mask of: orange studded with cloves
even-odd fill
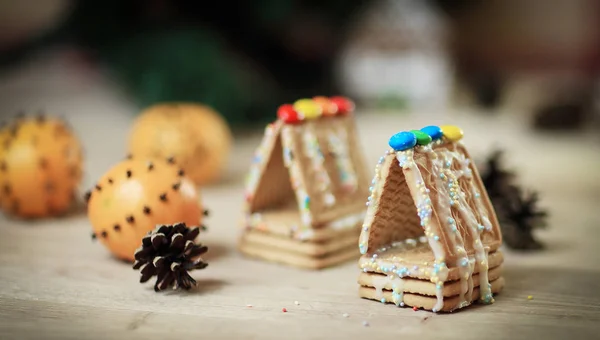
[[[78,139],[63,120],[41,115],[36,117],[20,117],[0,129],[0,206],[5,213],[14,216],[29,218],[39,218],[59,215],[67,212],[74,202],[76,197],[76,193],[82,177],[82,168],[83,158],[81,145]]]
[[[88,216],[93,228],[92,238],[98,239],[118,258],[129,261],[133,261],[135,251],[141,244],[142,238],[159,224],[172,224],[182,222],[190,226],[200,226],[203,212],[200,203],[199,194],[194,184],[172,160],[147,160],[130,157],[113,167],[98,181],[93,189],[87,192],[85,197],[88,203]]]

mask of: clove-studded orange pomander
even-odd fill
[[[82,177],[82,166],[83,160],[81,144],[78,139],[70,130],[64,121],[51,117],[40,115],[36,117],[19,117],[9,124],[0,129],[0,204],[3,211],[7,214],[18,217],[31,218],[38,218],[54,216],[66,213],[75,201],[76,193]]]
[[[142,238],[158,224],[173,224],[181,222],[191,226],[200,226],[203,212],[201,207],[199,194],[193,182],[185,175],[184,171],[171,159],[151,159],[130,157],[116,165],[103,175],[92,190],[86,193],[85,198],[88,203],[88,216],[93,228],[92,237],[98,239],[118,258],[133,262],[135,250],[141,245]]]
[[[133,125],[129,138],[129,152],[138,156],[155,157],[174,157],[178,163],[184,168],[190,179],[198,185],[202,185],[217,181],[220,177],[228,159],[232,141],[232,134],[226,122],[221,115],[209,107],[204,105],[191,103],[164,103],[151,106],[142,112]]]

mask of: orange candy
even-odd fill
[[[64,122],[58,119],[42,116],[34,118],[20,118],[0,130],[0,203],[3,211],[14,216],[29,218],[40,218],[65,214],[75,201],[76,192],[82,176],[82,165],[83,159],[81,146],[79,140],[68,128]]]
[[[85,196],[88,201],[88,216],[94,231],[94,237],[98,239],[118,258],[133,262],[135,250],[141,245],[142,238],[158,224],[174,224],[180,222],[186,223],[190,227],[200,225],[203,211],[199,202],[199,194],[194,184],[173,161],[158,160],[148,161],[141,159],[131,158],[115,165],[98,181],[96,187]]]
[[[328,98],[323,96],[318,96],[313,98],[313,101],[318,104],[322,108],[322,112],[323,116],[332,116],[337,114],[338,109],[337,105]]]

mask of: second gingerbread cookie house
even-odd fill
[[[354,120],[352,113],[354,106],[351,101],[341,97],[318,98],[300,100],[291,105],[282,105],[278,111],[278,119],[266,128],[265,135],[255,155],[247,181],[243,229],[239,246],[242,253],[259,259],[312,269],[328,267],[359,256],[355,246],[366,211],[364,199],[368,194],[368,175],[357,139]]]
[[[501,271],[503,256],[499,248],[503,240],[496,216],[479,175],[464,145],[460,141],[463,131],[454,126],[429,126],[422,129],[398,133],[389,140],[391,148],[380,160],[377,166],[359,245],[362,256],[359,262],[362,272],[359,277],[359,293],[360,297],[403,306],[410,306],[435,311],[452,311],[467,306],[477,300],[487,303],[493,302],[493,294],[499,292],[504,284]]]

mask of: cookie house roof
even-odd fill
[[[351,114],[354,108],[353,102],[341,97],[318,97],[311,99],[301,99],[292,104],[282,105],[278,111],[278,119],[267,127],[262,141],[255,153],[246,183],[246,212],[250,214],[271,208],[275,208],[295,197],[300,213],[303,225],[312,227],[322,224],[364,208],[364,199],[368,194],[368,177],[362,154],[357,139],[354,118]]]
[[[483,259],[483,254],[497,249],[503,241],[496,216],[478,172],[467,151],[460,141],[463,135],[462,130],[455,126],[429,126],[422,129],[401,132],[391,137],[389,142],[391,149],[381,158],[376,168],[376,173],[372,183],[367,212],[359,242],[361,254],[373,254],[379,249],[407,239],[425,236],[437,262],[453,266],[467,255]]]

